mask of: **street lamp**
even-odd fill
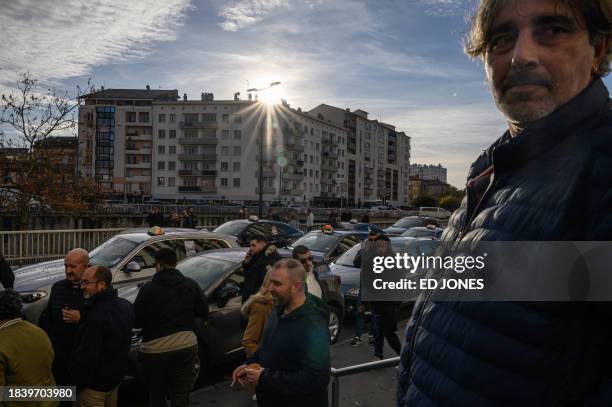
[[[264,151],[263,147],[264,141],[264,136],[263,127],[260,127],[259,132],[259,143],[260,141],[259,150],[259,174],[258,178],[259,192],[259,208],[258,210],[259,214],[259,218],[263,218],[263,155]],[[247,92],[257,92],[264,91],[273,87],[281,84],[281,82],[271,82],[268,87],[262,88],[255,88],[247,89]]]

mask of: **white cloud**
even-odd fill
[[[450,16],[456,16],[465,13],[466,9],[466,1],[462,0],[419,0],[420,3],[426,7],[425,13],[431,16],[437,16],[441,17]]]
[[[225,19],[220,25],[224,30],[234,32],[254,24],[264,19],[268,14],[277,9],[287,7],[289,3],[288,0],[240,0],[222,8],[219,13],[220,17]]]
[[[185,12],[189,7],[190,0],[101,0],[84,2],[79,0],[63,0],[60,7],[55,0],[20,0],[3,3],[3,11],[0,16],[0,84],[13,85],[19,73],[27,70],[36,78],[44,80],[61,79],[88,74],[91,68],[102,64],[122,62],[131,57],[142,57],[146,55],[152,42],[174,40],[177,27],[182,23]]]

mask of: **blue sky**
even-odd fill
[[[473,2],[453,0],[192,0],[18,0],[4,3],[0,23],[0,37],[5,38],[0,45],[0,91],[6,92],[13,84],[18,73],[28,70],[43,82],[60,87],[71,88],[90,79],[98,87],[143,88],[148,83],[153,88],[177,89],[195,99],[203,92],[213,92],[216,99],[230,99],[237,90],[245,97],[247,86],[260,87],[272,81],[282,81],[279,90],[292,106],[310,109],[321,103],[366,110],[370,116],[395,125],[412,137],[412,163],[444,164],[449,170],[449,183],[462,187],[470,162],[505,129],[504,120],[495,108],[485,82],[481,62],[469,60],[462,52],[461,43]]]

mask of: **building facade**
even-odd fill
[[[410,167],[410,171],[409,175],[412,177],[417,177],[422,180],[429,181],[440,181],[447,184],[447,169],[440,164],[436,165],[432,165],[412,164]]]
[[[258,201],[260,185],[264,201],[298,202],[307,205],[331,206],[361,203],[383,197],[392,204],[405,205],[408,199],[408,171],[410,152],[410,139],[403,133],[396,132],[393,126],[368,120],[366,112],[357,111],[350,114],[356,127],[347,126],[343,109],[340,121],[316,111],[304,112],[285,103],[271,106],[252,100],[214,100],[213,94],[203,93],[199,100],[188,100],[185,94],[181,99],[176,90],[136,90],[108,89],[86,95],[80,110],[79,135],[79,170],[82,175],[96,179],[107,192],[115,196],[194,201],[203,200]]]

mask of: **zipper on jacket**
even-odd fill
[[[465,222],[461,228],[458,241],[462,239],[470,225],[479,212],[479,210],[482,205],[488,197],[491,190],[492,190],[496,180],[495,177],[493,165],[489,167],[473,180],[473,182],[478,180],[478,178],[483,177],[489,175],[489,183],[486,189],[476,204],[472,212],[470,214],[468,219],[467,216]],[[468,209],[469,207],[469,190],[470,186],[468,185],[467,189],[468,195]],[[472,191],[473,194],[477,191]]]

